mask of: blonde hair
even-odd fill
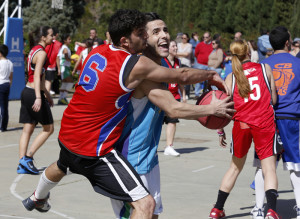
[[[247,78],[244,73],[243,67],[242,66],[242,62],[246,57],[249,51],[249,50],[248,46],[246,42],[241,40],[238,40],[230,44],[230,49],[232,56],[232,70],[237,82],[238,92],[239,90],[239,95],[243,98],[247,98],[249,94],[251,91],[249,83]]]

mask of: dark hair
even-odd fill
[[[148,22],[156,20],[162,20],[159,15],[155,12],[147,12],[146,14],[145,12],[146,22]]]
[[[251,40],[249,41],[253,49],[253,50],[257,51],[258,50],[257,43],[253,40]]]
[[[61,35],[61,40],[63,44],[64,42],[65,41],[66,41],[69,36],[70,38],[70,34],[66,33],[65,33]]]
[[[93,30],[97,33],[97,32],[96,28],[91,28],[90,31]]]
[[[215,41],[215,42],[218,46],[218,48],[221,48],[221,44],[220,40],[215,39],[211,41]]]
[[[9,51],[7,46],[5,44],[1,44],[3,45],[0,45],[0,52],[2,55],[3,57],[4,55],[5,59],[8,54],[8,50]]]
[[[262,29],[261,31],[261,35],[265,35],[268,34],[269,30],[267,29]]]
[[[53,32],[53,36],[56,36],[59,32],[58,28],[54,27],[52,27]]]
[[[133,9],[119,9],[116,13],[112,15],[110,19],[109,24],[108,30],[112,40],[113,44],[117,46],[120,45],[120,39],[123,37],[129,37],[134,30],[145,26],[146,24],[146,19],[144,14],[137,10]]]
[[[274,50],[280,50],[284,49],[286,41],[288,41],[290,39],[290,35],[287,28],[283,26],[279,26],[275,28],[270,32],[269,37],[270,43]]]
[[[43,35],[45,38],[48,34],[48,30],[52,28],[48,26],[42,26],[33,31],[29,33],[29,41],[30,49],[32,48],[39,43]]]
[[[191,38],[194,38],[195,35],[199,35],[198,34],[197,32],[193,32],[191,35]]]
[[[187,36],[187,42],[189,42],[190,38],[188,33],[184,33],[182,34]]]
[[[94,42],[94,40],[89,38],[89,40],[88,38],[85,42],[86,46],[87,49],[88,47],[89,52],[93,46]]]
[[[215,40],[219,39],[219,38],[221,35],[217,33],[215,35],[214,33],[213,40]]]

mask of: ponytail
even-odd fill
[[[247,55],[248,51],[248,49],[247,44],[246,44],[242,41],[234,41],[230,46],[230,50],[233,56],[232,59],[232,70],[234,75],[236,79],[239,95],[243,98],[247,98],[251,92],[250,86],[247,77],[245,76],[241,61],[245,59]]]
[[[30,49],[31,49],[39,43],[43,35],[45,38],[48,34],[48,30],[51,29],[49,26],[42,26],[29,33],[29,41]]]

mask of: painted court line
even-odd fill
[[[8,218],[12,218],[23,219],[36,219],[34,218],[22,217],[16,216],[4,215],[0,215],[0,217]]]
[[[0,149],[12,147],[19,146],[19,144],[10,144],[8,145],[0,146]],[[49,139],[46,141],[57,141],[57,138],[53,139]]]
[[[196,170],[191,171],[193,172],[198,172],[208,169],[215,167],[212,165],[210,166],[206,167]]]
[[[20,174],[22,175],[18,175],[15,179],[10,187],[10,191],[12,195],[13,195],[20,200],[21,200],[25,199],[22,197],[16,192],[16,188],[18,183],[22,178],[24,175]],[[49,212],[51,212],[55,214],[65,218],[74,219],[74,217],[71,217],[67,215],[54,210],[49,210]],[[26,219],[23,217],[14,217],[17,218],[22,218]]]

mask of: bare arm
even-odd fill
[[[232,73],[228,74],[228,75],[225,80],[225,83],[229,89],[229,95],[232,96]]]
[[[185,85],[186,84],[191,84],[201,82],[207,80],[212,84],[223,90],[228,94],[228,89],[225,83],[217,73],[218,72],[189,68],[185,68],[171,69],[160,66],[155,63],[151,60],[146,57],[142,56],[136,64],[132,70],[130,74],[125,83],[126,86],[131,89],[137,87],[140,82],[145,79],[157,82],[176,83]]]
[[[72,72],[72,75],[74,75],[75,71],[76,71],[78,66],[82,59],[82,55],[83,57],[82,53],[83,52],[81,52],[79,57],[77,61],[76,62],[76,63]]]
[[[34,78],[34,86],[35,94],[36,98],[34,103],[32,107],[35,112],[37,112],[40,110],[41,106],[41,92],[40,92],[42,88],[41,83],[41,77],[43,66],[47,56],[45,51],[40,51],[34,56],[33,61],[34,65],[35,63]]]
[[[58,71],[58,75],[61,75],[60,63],[60,59],[58,55],[56,58],[57,69]]]
[[[234,111],[231,107],[233,106],[233,102],[229,102],[230,98],[229,97],[223,100],[217,100],[214,94],[212,101],[209,105],[201,105],[203,106],[189,104],[176,101],[170,91],[164,88],[162,84],[146,80],[141,83],[137,89],[137,92],[141,92],[148,96],[149,100],[168,114],[172,118],[195,119],[204,116],[213,115],[230,118]]]
[[[274,78],[271,67],[267,64],[265,64],[266,70],[267,75],[269,83],[271,87],[271,88],[272,104],[275,105],[277,101],[277,94]]]
[[[182,102],[186,103],[187,102],[186,97],[186,91],[183,85],[179,85],[179,87],[182,97]]]
[[[75,42],[75,46],[76,45],[86,48],[86,44],[84,43],[79,42]]]
[[[64,56],[67,61],[71,61],[71,59],[68,54],[68,50],[66,47],[63,51]]]
[[[13,72],[11,72],[9,78],[10,82],[10,86],[12,84],[13,76]]]

